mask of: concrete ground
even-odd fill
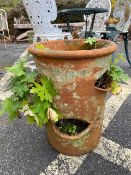
[[[35,126],[27,124],[24,119],[15,121],[14,123],[9,125],[7,120],[7,116],[3,116],[0,120],[0,175],[131,175],[131,107],[131,69],[127,63],[122,65],[123,69],[128,73],[130,77],[127,83],[122,85],[123,90],[121,94],[117,96],[112,96],[108,99],[106,107],[103,131],[101,141],[97,148],[90,154],[78,157],[71,157],[62,155],[57,152],[49,145],[47,141],[45,128],[40,129]],[[0,78],[4,77],[5,74],[4,67],[12,65],[19,57],[26,47],[26,44],[13,45],[9,45],[7,51],[5,51],[3,46],[4,45],[0,44],[0,71],[1,73]],[[120,53],[124,51],[122,43],[118,43],[118,50]],[[4,93],[0,93],[0,100],[2,100],[2,94],[4,97]],[[131,56],[131,41],[129,45],[130,54]],[[1,85],[5,78],[0,81]]]
[[[24,50],[25,50],[26,46],[28,46],[28,44],[10,44],[7,46],[7,50],[6,51],[3,44],[0,44],[0,78],[4,75],[1,75],[5,73],[4,67],[7,67],[12,65],[19,57]]]

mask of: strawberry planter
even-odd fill
[[[55,149],[64,154],[69,155],[81,155],[93,150],[99,142],[101,136],[104,113],[106,100],[106,96],[107,92],[99,90],[99,88],[96,89],[94,85],[96,81],[104,74],[109,67],[109,61],[111,60],[112,54],[117,48],[115,43],[110,41],[102,40],[98,40],[94,50],[89,45],[85,44],[84,40],[76,39],[78,40],[50,41],[41,43],[46,48],[42,50],[37,48],[33,45],[29,48],[29,52],[33,55],[38,71],[42,76],[46,76],[53,81],[58,93],[54,100],[54,104],[55,104],[62,115],[61,120],[63,124],[66,120],[75,122],[85,126],[85,127],[74,135],[71,135],[63,133],[58,126],[60,124],[55,124],[49,121],[46,126],[47,130],[48,139],[50,143]]]

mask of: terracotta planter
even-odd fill
[[[35,60],[38,70],[41,75],[45,75],[52,79],[55,85],[59,95],[55,98],[54,102],[59,110],[63,115],[63,119],[76,119],[83,120],[89,123],[89,127],[83,132],[76,136],[68,136],[59,132],[54,125],[55,124],[49,123],[47,126],[47,132],[49,141],[52,146],[60,152],[64,154],[71,155],[78,155],[86,153],[94,149],[97,145],[100,139],[101,133],[102,123],[104,115],[105,106],[106,98],[106,92],[100,91],[94,87],[95,81],[101,77],[106,71],[109,67],[109,61],[111,58],[113,52],[117,49],[116,44],[110,41],[99,40],[99,48],[92,50],[86,50],[86,46],[84,40],[76,39],[78,40],[50,41],[45,42],[41,43],[48,49],[43,50],[37,49],[36,50],[33,44],[29,49],[29,52],[34,55]]]

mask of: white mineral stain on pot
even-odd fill
[[[79,99],[78,100],[82,98],[75,92],[73,94],[73,98],[75,99]]]
[[[61,97],[57,95],[55,98],[55,100],[60,100],[61,98]]]
[[[73,118],[74,114],[73,112],[68,112],[70,113],[66,114],[66,117],[69,118]]]

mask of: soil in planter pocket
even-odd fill
[[[73,119],[61,119],[63,120],[59,120],[56,124],[56,128],[57,127],[59,131],[63,133],[72,136],[70,135],[75,135],[80,133],[84,130],[89,126],[89,123],[88,123],[84,121]]]
[[[96,42],[96,43],[91,45],[87,43],[82,46],[81,46],[80,50],[87,50],[100,49],[108,47],[110,45],[108,43],[100,42]]]
[[[112,82],[112,77],[107,73],[109,72],[105,72],[102,77],[101,77],[96,81],[95,86],[99,88],[105,89],[110,87]]]

